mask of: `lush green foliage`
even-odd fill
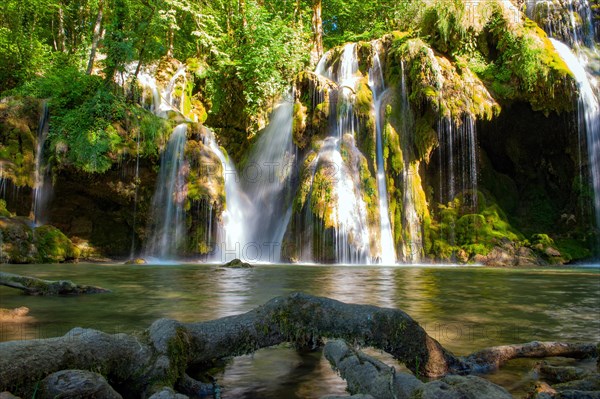
[[[125,153],[136,156],[138,138],[140,142],[139,156],[157,156],[159,146],[170,124],[146,112],[136,105],[128,103],[122,93],[113,91],[112,86],[107,86],[99,76],[83,74],[76,66],[67,65],[62,68],[52,68],[42,77],[31,80],[13,92],[14,94],[32,96],[49,100],[51,119],[49,138],[52,159],[60,166],[71,165],[86,172],[104,172],[110,168],[114,161]]]
[[[386,0],[376,1],[344,0],[332,0],[323,3],[323,18],[324,42],[329,48],[349,41],[370,40],[380,37],[394,30],[407,30],[416,27],[420,15],[426,8],[424,0],[404,1]]]

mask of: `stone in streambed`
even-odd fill
[[[482,378],[474,376],[464,376],[450,375],[438,380],[424,384],[422,388],[416,390],[412,395],[422,399],[475,399],[479,398],[494,399],[511,399],[512,395],[503,388],[488,381]]]
[[[107,399],[122,399],[122,396],[111,387],[103,376],[86,370],[63,370],[49,375],[41,382],[40,397],[42,399],[64,398],[68,399],[100,398]]]
[[[252,268],[254,267],[250,264],[245,262],[243,262],[239,259],[236,258],[229,262],[223,265],[221,265],[221,267],[228,268]]]
[[[190,398],[188,396],[176,393],[173,389],[166,387],[160,391],[152,395],[149,399],[186,399]]]

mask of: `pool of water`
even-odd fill
[[[501,269],[474,267],[293,266],[289,265],[258,266],[252,269],[223,269],[213,265],[106,265],[68,264],[64,265],[1,265],[0,270],[48,279],[70,279],[80,284],[96,285],[111,289],[113,293],[75,297],[30,297],[8,287],[0,287],[0,308],[29,307],[31,319],[22,323],[0,323],[0,341],[51,337],[61,335],[76,326],[94,328],[107,332],[130,332],[143,329],[157,318],[165,317],[187,322],[207,320],[245,312],[276,296],[298,291],[324,296],[351,303],[361,303],[402,309],[420,323],[431,335],[456,354],[461,355],[489,346],[539,340],[600,341],[600,268],[526,269]],[[223,398],[316,398],[328,394],[344,394],[345,383],[332,371],[320,352],[301,354],[286,346],[261,350],[253,355],[236,358],[217,376],[224,387]],[[524,383],[518,379],[532,362],[517,361],[489,378],[518,393]],[[373,351],[371,353],[390,361],[389,357]]]

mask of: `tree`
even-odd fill
[[[91,74],[95,60],[98,44],[100,39],[101,31],[103,16],[104,0],[99,0],[98,5],[98,10],[95,24],[94,25],[92,36],[92,41],[90,55],[86,72],[88,75]]]
[[[312,9],[313,13],[312,14],[313,43],[313,47],[311,56],[312,60],[311,64],[316,64],[323,54],[323,33],[322,10],[322,4],[321,0],[313,0]]]

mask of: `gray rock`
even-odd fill
[[[41,382],[40,399],[53,399],[58,397],[64,399],[84,399],[88,398],[109,399],[122,399],[122,396],[111,387],[103,376],[86,370],[63,370],[49,375]]]
[[[403,373],[396,373],[395,369],[372,357],[352,348],[345,342],[341,340],[333,340],[325,344],[324,355],[346,381],[348,385],[347,389],[352,394],[365,394],[376,399],[397,398],[409,398],[413,391],[424,384],[411,374]]]
[[[189,397],[188,396],[177,393],[172,389],[167,387],[164,387],[161,391],[157,392],[151,396],[150,397],[149,399],[189,399]]]
[[[369,395],[361,394],[355,394],[357,395],[347,396],[335,396],[337,395],[329,396],[324,396],[319,399],[374,399],[373,396]]]
[[[474,376],[461,376],[451,375],[436,381],[429,382],[422,387],[413,392],[413,398],[428,399],[477,399],[481,398],[492,399],[513,399],[512,395],[503,388],[488,381],[482,378]]]
[[[22,398],[13,395],[12,393],[5,391],[0,393],[0,399],[20,399]]]

